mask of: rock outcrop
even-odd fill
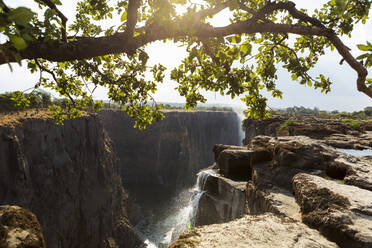
[[[340,244],[344,247],[363,248],[372,247],[372,192],[353,186],[345,185],[316,176],[305,174],[297,174],[293,180],[293,186],[296,198],[301,208],[303,222],[314,228],[318,229],[328,238]]]
[[[202,248],[219,247],[217,248],[235,247],[248,248],[252,247],[257,248],[286,247],[326,248],[339,248],[336,244],[327,240],[316,231],[299,222],[289,218],[277,216],[269,213],[261,215],[247,215],[242,218],[226,223],[203,226],[194,228],[190,231],[182,234],[178,240],[171,244],[170,248],[193,248],[195,247]]]
[[[367,158],[360,158],[345,154],[326,144],[322,141],[303,136],[272,137],[266,136],[256,136],[247,147],[241,147],[218,145],[214,148],[218,171],[203,179],[205,195],[212,199],[202,203],[201,207],[205,214],[213,215],[215,211],[220,217],[223,212],[219,201],[213,200],[213,195],[219,192],[219,198],[228,197],[232,195],[233,190],[220,191],[222,182],[227,182],[231,189],[239,179],[239,187],[241,191],[245,190],[245,202],[239,204],[246,209],[241,211],[241,215],[249,214],[226,224],[198,227],[187,233],[174,243],[172,247],[192,247],[193,243],[197,247],[225,247],[228,243],[238,247],[270,247],[271,241],[278,247],[291,247],[293,241],[301,247],[336,247],[347,248],[354,247],[361,248],[372,247],[372,182],[371,178],[372,172],[371,160]],[[267,231],[259,231],[261,239],[252,230],[255,226],[252,220],[260,221]],[[313,232],[316,238],[309,241],[303,232]],[[225,203],[225,209],[231,209],[234,203],[231,199]],[[287,230],[289,236],[285,235],[277,241],[273,237],[281,237],[281,230]],[[313,241],[327,240],[326,238],[337,244]],[[222,218],[212,218],[218,224]],[[229,216],[231,220],[240,216]],[[297,229],[300,233],[296,236]]]
[[[43,236],[41,227],[35,215],[29,211],[20,207],[16,206],[0,206],[0,248],[45,248],[45,242]]]
[[[141,247],[143,242],[134,231],[126,215],[127,197],[122,185],[118,166],[109,140],[96,116],[87,116],[72,120],[66,120],[63,126],[56,126],[52,120],[45,117],[40,118],[36,116],[19,120],[15,123],[3,124],[0,128],[0,204],[17,205],[29,209],[37,216],[42,226],[47,247],[58,247],[62,248],[79,247]]]
[[[176,110],[164,112],[166,118],[158,123],[154,123],[145,130],[141,131],[133,128],[134,123],[132,119],[120,111],[100,111],[99,116],[103,122],[104,126],[112,140],[119,158],[123,182],[128,183],[155,184],[180,188],[194,184],[197,172],[209,164],[213,164],[213,154],[210,152],[214,144],[221,143],[236,145],[240,143],[238,130],[240,127],[240,122],[236,113],[232,112],[216,111],[182,111]]]
[[[356,120],[358,124],[354,126],[347,121],[332,119],[324,119],[308,116],[298,117],[281,115],[275,115],[267,119],[262,120],[251,119],[249,118],[244,121],[243,125],[245,129],[245,135],[244,144],[249,144],[250,140],[259,135],[272,136],[272,137],[287,136],[306,136],[315,139],[324,140],[327,144],[338,148],[359,149],[372,149],[372,122],[368,121]]]

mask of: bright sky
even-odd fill
[[[269,106],[273,108],[284,108],[292,106],[316,107],[326,110],[338,110],[353,111],[360,110],[368,106],[372,106],[372,99],[357,91],[356,84],[357,74],[346,63],[339,65],[341,57],[336,51],[328,53],[320,59],[318,65],[313,71],[312,75],[316,76],[318,73],[322,73],[331,78],[334,83],[331,92],[327,94],[323,94],[318,90],[304,86],[292,81],[287,73],[283,70],[279,70],[278,88],[283,91],[283,99],[274,99],[268,94]],[[38,80],[38,74],[32,74],[24,67],[20,67],[14,63],[12,73],[7,65],[0,66],[0,93],[8,91],[19,90],[24,90],[33,86]],[[147,51],[150,56],[150,64],[161,63],[170,70],[179,64],[186,55],[185,48],[179,47],[175,44],[171,43],[155,42],[147,47]],[[342,39],[352,50],[352,54],[359,55],[355,44],[365,43],[372,40],[372,21],[370,18],[365,25],[360,25],[353,31],[352,38],[344,37]],[[155,96],[157,101],[168,102],[184,102],[183,98],[179,96],[174,88],[178,85],[167,77],[164,83],[158,86],[158,90]],[[243,105],[238,98],[232,99],[213,93],[205,93],[209,103],[219,103],[226,104]],[[297,7],[307,9],[311,11],[316,7],[320,7],[326,0],[301,0],[296,2]],[[74,11],[75,1],[69,0],[60,0],[63,4],[62,12],[69,16],[73,16]],[[212,24],[222,26],[228,24],[228,13],[224,12]],[[105,89],[96,89],[95,96],[98,99],[107,99]],[[12,6],[25,5],[24,0],[5,0],[5,2]],[[372,70],[369,71],[371,77]]]

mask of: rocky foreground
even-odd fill
[[[372,161],[370,157],[354,157],[338,151],[324,142],[303,136],[279,137],[258,136],[250,140],[248,147],[239,147],[220,145],[214,147],[217,173],[210,173],[205,181],[203,188],[206,192],[201,199],[196,222],[201,225],[183,234],[171,247],[271,247],[315,247],[372,248]],[[208,213],[208,219],[220,224],[207,223],[201,212]],[[232,222],[225,223],[228,219]]]

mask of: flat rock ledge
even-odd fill
[[[290,218],[280,217],[270,213],[260,215],[247,215],[242,218],[226,223],[203,226],[195,228],[190,231],[184,233],[177,241],[170,245],[170,248],[208,248],[217,247],[256,248],[287,247],[294,247],[298,248],[302,247],[311,248],[335,248],[339,246],[323,237],[318,231],[312,229],[301,223]]]
[[[41,227],[35,215],[28,210],[22,208],[17,206],[0,206],[0,248],[45,248],[45,242],[43,236]]]

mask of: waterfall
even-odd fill
[[[243,141],[245,137],[245,133],[242,128],[242,124],[243,120],[247,117],[245,117],[243,108],[239,107],[233,107],[233,111],[237,114],[238,118],[238,124],[239,140],[239,144],[237,144],[241,146],[243,145]]]
[[[168,209],[165,209],[161,217],[157,219],[154,213],[147,214],[136,226],[135,228],[137,232],[145,241],[148,248],[163,248],[168,247],[170,243],[177,239],[181,233],[195,225],[195,219],[198,207],[199,200],[204,193],[205,184],[209,175],[214,175],[217,173],[213,170],[209,169],[210,170],[205,170],[198,173],[197,182],[193,187],[183,191],[178,194],[169,202]]]

